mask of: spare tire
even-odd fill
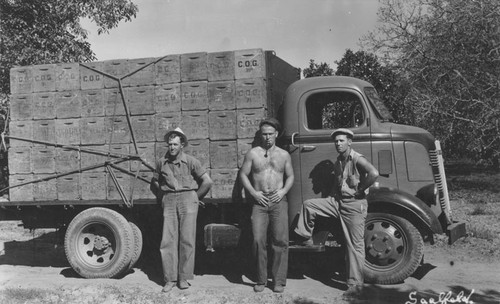
[[[84,210],[75,217],[69,225],[65,235],[65,244],[64,242],[66,256],[71,267],[80,275],[85,278],[112,278],[120,275],[123,271],[128,269],[131,261],[134,238],[131,226],[127,220],[119,213],[110,209],[97,207]]]

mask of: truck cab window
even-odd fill
[[[308,128],[313,130],[324,129],[349,128],[355,128],[361,126],[365,120],[365,114],[364,109],[357,95],[347,92],[324,92],[311,95],[306,101],[307,123]]]

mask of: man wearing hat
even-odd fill
[[[183,152],[183,148],[188,145],[187,137],[179,127],[166,133],[164,140],[168,145],[167,152],[157,161],[152,183],[154,191],[162,202],[164,220],[160,248],[165,285],[162,291],[169,292],[176,284],[181,289],[186,289],[190,286],[187,280],[193,279],[195,255],[196,225],[199,201],[206,195],[212,185],[212,181],[207,172],[201,165],[199,160]]]
[[[346,250],[347,280],[348,289],[344,294],[345,299],[353,298],[359,296],[363,282],[363,268],[365,259],[364,232],[365,221],[367,214],[367,207],[366,193],[368,189],[378,178],[378,171],[364,156],[353,150],[351,146],[354,135],[352,130],[341,128],[333,131],[331,136],[334,140],[336,149],[339,154],[332,173],[334,177],[334,184],[330,196],[323,198],[310,199],[305,201],[302,207],[295,232],[306,240],[302,244],[308,247],[312,245],[312,234],[315,220],[317,216],[339,218],[342,226],[347,246]]]
[[[267,244],[268,228],[271,239],[272,260],[271,273],[273,284],[273,292],[282,293],[286,284],[288,257],[288,203],[285,196],[293,184],[294,176],[290,155],[284,150],[275,145],[280,129],[280,123],[275,118],[269,118],[261,121],[259,126],[260,144],[247,152],[239,174],[242,185],[249,194],[249,201],[253,203],[251,217],[253,237],[252,247],[257,266],[257,281],[254,287],[254,292],[262,292],[265,288],[268,278],[267,271],[268,265]]]

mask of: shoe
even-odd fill
[[[265,287],[265,284],[255,284],[253,288],[254,292],[260,292],[264,291]]]
[[[188,289],[190,287],[189,283],[185,280],[180,280],[178,283],[178,288],[181,289]]]
[[[278,293],[283,293],[284,291],[284,286],[279,284],[278,284],[274,286],[273,291],[273,292]]]
[[[308,238],[310,239],[307,239],[303,241],[298,243],[299,246],[310,247],[314,246],[314,243],[312,238]]]
[[[344,300],[361,299],[362,293],[362,285],[349,285],[347,290],[343,293],[342,298]]]
[[[175,282],[167,282],[164,286],[162,290],[162,292],[167,293],[165,292],[170,292],[173,288],[175,286]]]

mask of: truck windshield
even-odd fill
[[[394,119],[393,118],[390,112],[384,104],[382,100],[380,98],[375,88],[371,87],[365,87],[364,91],[369,100],[372,109],[375,113],[378,118],[383,121],[391,121]]]

